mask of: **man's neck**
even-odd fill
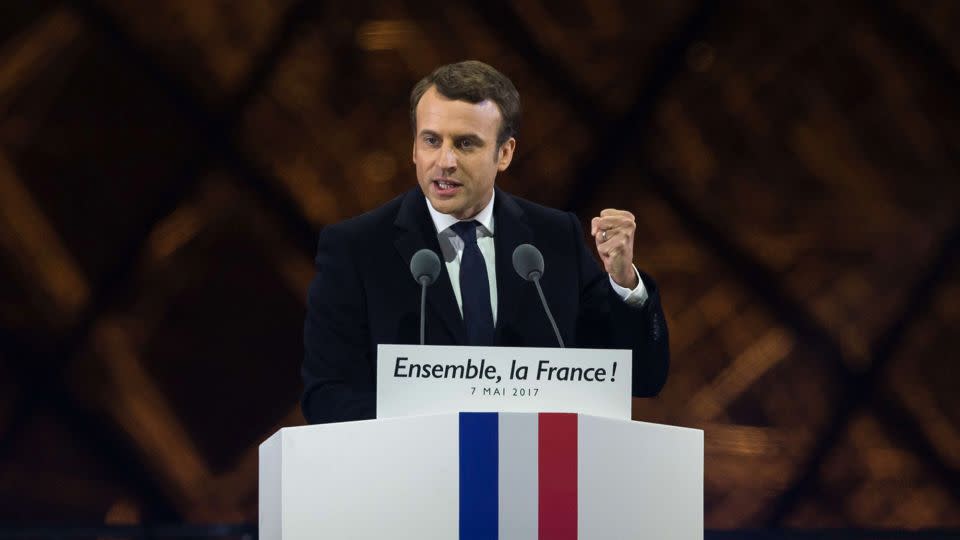
[[[495,190],[491,195],[489,202],[478,212],[474,216],[462,220],[452,215],[439,212],[432,205],[428,199],[426,200],[427,206],[429,212],[437,233],[440,233],[459,221],[476,220],[492,234],[494,231],[493,208],[494,210]]]

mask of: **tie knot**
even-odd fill
[[[472,220],[468,221],[461,221],[452,225],[451,228],[467,245],[477,243],[477,233],[476,231],[479,224],[476,220]]]

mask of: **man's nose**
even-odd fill
[[[456,155],[452,146],[445,145],[441,148],[440,153],[439,166],[445,170],[451,170],[456,169],[457,165]]]

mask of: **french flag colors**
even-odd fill
[[[459,531],[461,540],[576,540],[578,536],[578,419],[577,414],[555,413],[523,414],[500,413],[459,413]]]
[[[452,413],[283,428],[260,446],[259,530],[261,540],[371,539],[410,540],[492,539],[507,540],[616,540],[642,538],[661,540],[703,540],[703,432],[698,430],[582,414],[538,413]]]

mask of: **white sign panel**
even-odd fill
[[[457,412],[572,412],[627,420],[631,418],[632,351],[627,350],[397,345],[379,345],[378,350],[377,391],[377,418]]]

